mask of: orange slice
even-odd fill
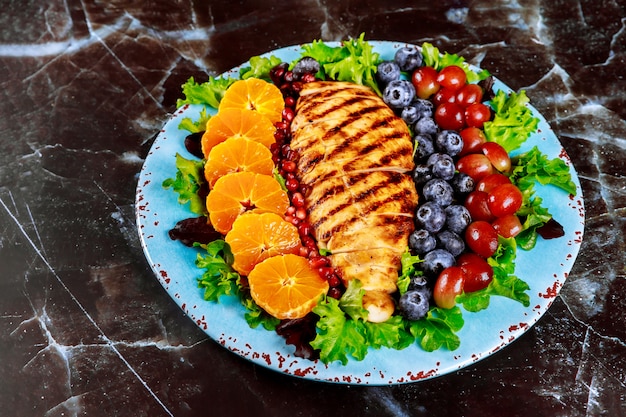
[[[294,319],[303,317],[314,308],[322,295],[327,293],[329,287],[327,282],[315,270],[310,267],[306,258],[297,255],[290,254],[269,258],[256,265],[248,276],[251,295],[255,302],[269,314],[280,319]]]
[[[280,215],[273,213],[247,213],[238,217],[234,222],[231,229],[224,239],[229,245],[234,257],[233,268],[242,275],[248,275],[253,268],[260,262],[272,256],[299,252],[301,244],[300,237],[296,226],[286,220]]]
[[[211,223],[216,230],[224,235],[229,232],[235,219],[240,215],[248,211],[261,213],[268,212],[284,215],[289,205],[289,199],[287,194],[273,176],[244,171],[225,175],[217,180],[206,198],[206,205]]]
[[[243,137],[261,143],[269,148],[270,145],[275,142],[274,136],[275,128],[272,122],[267,118],[261,114],[253,110],[233,108],[228,108],[219,111],[209,119],[206,126],[206,130],[201,140],[202,151],[206,159],[213,147],[231,137]]]
[[[261,79],[255,78],[248,78],[250,79],[236,81],[227,89],[219,105],[219,111],[229,108],[245,109],[257,111],[267,117],[272,123],[276,123],[282,119],[282,112],[285,106],[283,96],[279,88],[273,84]]]
[[[265,146],[257,142],[244,138],[232,137],[213,147],[209,153],[205,166],[204,172],[206,180],[211,188],[219,178],[229,173],[245,171],[258,173],[267,175],[271,175],[274,167],[271,151]]]

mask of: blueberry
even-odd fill
[[[455,257],[460,255],[465,249],[465,244],[462,238],[457,234],[449,230],[445,230],[437,234],[436,239],[439,247],[446,250],[451,253]]]
[[[408,290],[414,290],[422,292],[429,298],[432,294],[432,290],[429,286],[428,280],[424,276],[419,275],[411,277],[408,287]]]
[[[416,212],[415,221],[418,228],[422,228],[432,233],[436,233],[440,231],[445,224],[446,218],[444,209],[439,205],[433,202],[426,202],[419,207]]]
[[[394,56],[394,60],[402,71],[410,72],[422,65],[423,57],[421,53],[416,46],[406,46],[397,50]]]
[[[426,118],[433,118],[433,104],[430,100],[417,98],[411,105],[416,108],[417,114],[418,112],[419,118],[417,119]]]
[[[383,85],[386,85],[392,81],[398,80],[400,79],[401,71],[399,67],[395,62],[391,61],[384,61],[378,65],[376,75],[377,81]]]
[[[432,167],[437,161],[444,160],[450,161],[454,162],[451,156],[444,153],[436,152],[429,156],[426,163],[429,167]]]
[[[446,153],[451,156],[455,156],[459,154],[463,148],[463,140],[459,133],[449,130],[443,130],[437,134],[435,142],[437,149],[442,152]]]
[[[409,248],[413,251],[418,255],[422,256],[431,251],[435,249],[437,243],[436,239],[428,230],[424,229],[420,229],[412,232],[409,236],[408,244]]]
[[[429,310],[429,298],[422,291],[412,290],[403,294],[399,299],[398,305],[400,313],[408,320],[419,320],[424,317],[425,317]]]
[[[438,276],[440,272],[449,267],[455,265],[455,258],[451,253],[444,249],[435,249],[427,254],[424,258],[424,262],[422,264],[425,272],[432,276]]]
[[[433,153],[427,160],[427,164],[431,169],[434,177],[443,179],[447,181],[451,180],[455,174],[456,168],[452,157],[444,153]]]
[[[438,125],[437,124],[432,117],[422,117],[415,123],[414,128],[414,132],[417,134],[429,135],[433,136],[437,133],[438,129]]]
[[[454,176],[450,182],[451,186],[456,194],[463,196],[473,191],[475,187],[475,183],[473,179],[468,175],[461,172],[457,172]]]
[[[446,223],[447,229],[455,233],[459,234],[463,233],[472,220],[471,216],[467,208],[462,205],[453,204],[445,208],[446,218]]]
[[[320,63],[315,59],[311,57],[305,56],[298,61],[295,65],[292,71],[295,76],[300,77],[306,73],[315,74],[320,70]]]
[[[383,101],[392,108],[397,109],[401,109],[409,105],[415,96],[415,89],[412,83],[406,80],[393,80],[383,89]]]
[[[413,179],[416,186],[423,185],[429,181],[434,178],[431,170],[428,166],[424,165],[416,165],[413,172]]]
[[[412,139],[416,144],[415,148],[414,159],[416,162],[424,160],[434,153],[434,145],[433,141],[431,137],[426,135],[418,134]]]
[[[404,122],[408,125],[412,125],[413,124],[419,119],[419,115],[417,109],[413,106],[409,104],[409,105],[403,108],[400,114],[400,116]]]
[[[434,178],[425,184],[422,191],[424,198],[428,201],[434,202],[440,206],[445,207],[451,204],[453,200],[453,189],[451,185],[446,181],[440,178]]]

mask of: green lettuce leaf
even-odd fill
[[[270,70],[275,66],[281,63],[283,61],[281,59],[273,55],[269,57],[265,57],[255,56],[250,58],[249,62],[250,66],[248,66],[241,68],[239,75],[241,79],[256,78],[263,79],[267,81],[271,81],[269,74]]]
[[[379,54],[373,51],[373,46],[364,39],[364,34],[360,34],[359,38],[344,41],[341,46],[335,47],[330,47],[320,40],[304,46],[302,56],[309,56],[315,58],[320,64],[321,69],[319,74],[320,78],[341,81],[347,81],[371,87],[378,95],[382,95],[375,79],[375,75],[380,58]]]
[[[198,120],[194,122],[190,117],[186,117],[182,119],[178,127],[179,130],[186,130],[192,133],[196,133],[205,131],[207,123],[211,116],[210,115],[205,108],[201,108],[200,116]]]
[[[460,339],[456,333],[464,326],[464,320],[460,308],[456,306],[450,309],[444,309],[437,307],[431,308],[425,317],[419,320],[410,322],[409,326],[411,332],[419,342],[419,345],[426,351],[431,352],[444,347],[451,351],[457,349],[460,345]]]
[[[526,140],[537,128],[540,119],[533,116],[532,111],[526,106],[530,101],[523,90],[518,93],[512,92],[508,94],[500,90],[490,102],[495,114],[493,120],[485,122],[483,129],[488,140],[498,143],[506,149],[508,153],[520,147]]]
[[[187,159],[177,153],[175,163],[177,170],[175,179],[168,178],[163,181],[162,186],[166,189],[172,188],[174,192],[178,193],[178,203],[182,205],[190,203],[190,210],[194,213],[202,215],[206,215],[207,213],[205,201],[198,195],[198,192],[205,181],[204,176],[204,166],[203,161],[195,159]]]
[[[572,179],[569,168],[565,162],[559,158],[550,159],[535,146],[531,150],[513,158],[513,167],[510,179],[522,190],[530,188],[534,185],[535,181],[543,185],[551,184],[564,190],[571,195],[576,195],[576,186]]]
[[[422,272],[417,270],[415,265],[424,261],[417,255],[411,255],[408,246],[405,251],[401,257],[401,272],[398,278],[397,284],[400,295],[404,294],[408,289],[410,283],[411,277],[422,275]]]
[[[360,361],[366,356],[368,348],[365,333],[365,327],[362,320],[356,320],[350,319],[340,307],[339,300],[329,297],[323,302],[319,303],[312,311],[320,317],[317,323],[317,335],[313,341],[311,341],[311,346],[320,351],[320,360],[325,363],[330,363],[336,361],[340,361],[343,365],[347,364],[350,356]]]
[[[240,278],[239,274],[232,269],[233,256],[229,246],[224,240],[218,239],[206,245],[195,245],[205,250],[204,254],[200,253],[197,255],[196,266],[204,271],[202,275],[198,280],[198,287],[204,289],[204,300],[216,302],[221,296],[234,295],[240,295],[241,291],[238,283]]]
[[[226,77],[219,77],[217,78],[210,76],[208,81],[203,83],[198,84],[191,76],[186,83],[182,85],[182,92],[185,97],[186,98],[177,100],[177,107],[180,107],[186,104],[201,104],[208,105],[216,109],[217,109],[222,98],[226,90],[237,79]]]

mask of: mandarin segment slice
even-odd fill
[[[321,296],[327,293],[329,287],[328,282],[321,277],[309,264],[307,259],[298,255],[289,254],[287,255],[270,257],[255,266],[248,276],[251,295],[254,301],[269,314],[280,319],[294,319],[303,317],[315,307]]]
[[[224,235],[229,232],[235,219],[240,215],[248,211],[261,213],[268,212],[284,215],[289,205],[289,199],[287,194],[273,176],[243,171],[224,175],[217,180],[206,198],[206,205],[211,223],[216,230]]]
[[[255,78],[251,78],[244,80],[239,80],[233,83],[226,91],[219,105],[219,111],[229,108],[245,109],[257,111],[269,119],[272,123],[276,123],[282,119],[282,112],[285,106],[283,96],[279,88],[273,84],[261,79]]]
[[[213,147],[209,153],[205,166],[204,175],[211,189],[219,178],[229,173],[245,171],[258,173],[267,175],[271,175],[274,167],[271,151],[265,146],[260,143],[244,138],[232,137]]]
[[[269,148],[270,145],[275,142],[274,136],[275,128],[272,122],[267,118],[261,114],[253,110],[233,108],[228,108],[219,111],[209,119],[206,126],[206,130],[203,135],[201,141],[201,145],[203,153],[206,159],[213,147],[231,137],[241,137],[261,143]]]
[[[248,275],[253,268],[260,262],[272,256],[299,252],[301,243],[297,227],[287,221],[280,215],[273,213],[247,213],[238,217],[234,222],[231,229],[224,239],[229,245],[234,257],[233,268],[242,275]]]

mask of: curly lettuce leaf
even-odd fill
[[[178,203],[182,205],[189,203],[191,212],[201,215],[206,215],[207,213],[205,202],[198,194],[198,192],[205,181],[203,173],[204,167],[203,161],[195,159],[187,159],[176,152],[176,161],[175,163],[177,170],[175,179],[168,178],[163,181],[162,186],[166,189],[172,188],[178,195]]]
[[[456,54],[445,53],[441,54],[438,48],[429,43],[425,42],[421,48],[424,65],[433,67],[435,70],[439,71],[448,66],[455,65],[461,67],[465,72],[468,83],[475,83],[489,77],[490,73],[484,69],[476,73],[465,60],[464,58]]]
[[[226,90],[236,79],[225,77],[214,77],[210,76],[208,81],[203,83],[197,83],[194,79],[194,77],[190,77],[186,83],[182,85],[182,92],[185,98],[177,100],[177,107],[180,107],[186,104],[201,104],[208,105],[216,109],[217,109],[222,98]]]
[[[411,255],[408,246],[405,251],[401,257],[401,271],[397,281],[397,285],[400,295],[404,294],[408,289],[410,282],[411,277],[422,275],[422,272],[417,270],[415,265],[424,261],[417,255]]]
[[[343,365],[347,364],[350,356],[360,361],[366,356],[368,347],[365,332],[365,327],[362,320],[354,320],[348,317],[339,305],[340,301],[329,297],[326,301],[318,304],[312,311],[320,317],[317,323],[317,335],[311,343],[311,347],[320,351],[320,360],[325,363],[340,361]]]
[[[275,66],[281,63],[283,61],[281,59],[273,55],[267,57],[255,56],[250,58],[249,63],[251,65],[241,68],[239,75],[241,79],[256,78],[263,79],[267,81],[271,81],[269,74],[270,70]]]
[[[425,351],[430,352],[437,350],[444,347],[451,351],[457,349],[460,345],[460,339],[456,333],[464,326],[464,320],[460,308],[456,306],[450,309],[444,309],[437,307],[431,308],[425,317],[419,320],[410,322],[409,327],[411,332],[419,342],[419,344]]]
[[[204,289],[204,300],[217,302],[221,296],[236,295],[240,295],[241,292],[239,284],[240,275],[232,268],[233,255],[228,244],[223,239],[218,239],[206,245],[197,245],[205,250],[204,254],[200,253],[197,255],[196,266],[200,269],[204,270],[202,276],[198,278],[198,287]]]
[[[550,159],[535,146],[531,150],[513,158],[513,167],[510,179],[522,190],[530,188],[534,185],[535,181],[543,185],[551,184],[562,189],[572,195],[576,195],[576,186],[572,179],[569,168],[565,162],[559,158]]]
[[[364,39],[364,34],[361,34],[357,39],[352,38],[343,42],[341,46],[335,47],[330,47],[320,40],[314,42],[308,45],[304,45],[302,56],[309,56],[316,59],[320,64],[320,78],[341,81],[348,81],[371,87],[378,95],[382,94],[375,79],[375,75],[380,58],[379,54],[373,51],[373,46]]]
[[[190,117],[186,117],[182,119],[178,127],[179,130],[186,130],[192,133],[197,133],[205,131],[207,123],[211,116],[207,111],[206,108],[202,108],[200,112],[200,116],[197,121],[193,121]]]
[[[508,94],[501,90],[499,90],[491,101],[491,105],[495,114],[493,120],[484,123],[483,129],[488,140],[498,143],[506,149],[509,153],[514,150],[519,148],[534,131],[536,131],[539,121],[537,117],[533,116],[532,111],[526,106],[530,101],[523,90],[518,93],[514,92]]]

